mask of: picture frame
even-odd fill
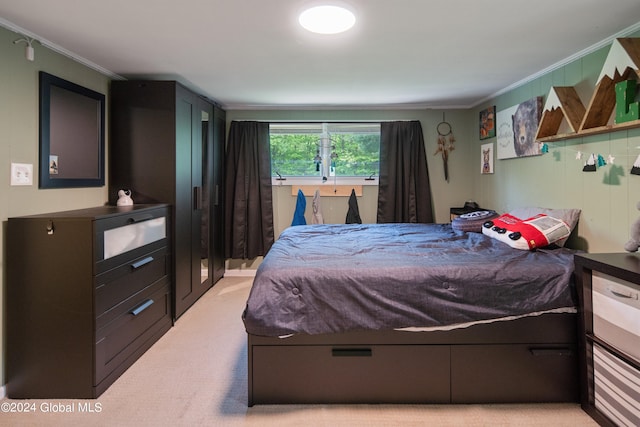
[[[105,95],[42,71],[39,72],[39,120],[39,188],[101,187],[105,185]]]
[[[479,136],[480,140],[492,138],[496,136],[496,131],[495,120],[496,116],[495,109],[496,109],[495,105],[482,110],[479,114]]]
[[[536,142],[535,137],[542,113],[543,105],[543,97],[535,97],[506,109],[497,112],[496,117],[497,146],[496,151],[497,159],[505,159],[541,155],[541,144]]]
[[[481,174],[494,174],[494,143],[488,143],[481,146],[480,166],[480,170]]]

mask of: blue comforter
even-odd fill
[[[479,233],[456,231],[447,224],[327,224],[291,227],[284,231],[265,257],[257,272],[242,318],[248,333],[266,336],[280,336],[298,333],[316,334],[361,330],[375,330],[458,325],[575,307],[573,284],[573,251],[563,248],[528,251],[519,250]]]

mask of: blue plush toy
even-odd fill
[[[639,250],[640,244],[640,217],[631,225],[630,232],[630,240],[624,245],[624,249],[629,252],[635,252]],[[640,202],[638,202],[637,207],[640,211]]]

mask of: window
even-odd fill
[[[369,178],[378,175],[379,167],[380,135],[380,123],[270,123],[270,141],[272,177],[293,178],[308,180],[319,179],[325,181],[331,179],[341,183],[353,177],[363,183],[362,178]]]

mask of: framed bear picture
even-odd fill
[[[535,137],[542,113],[543,105],[543,101],[542,97],[534,97],[522,103],[498,112],[496,116],[497,148],[497,159],[504,159],[531,156],[542,154],[540,145],[535,141]]]

